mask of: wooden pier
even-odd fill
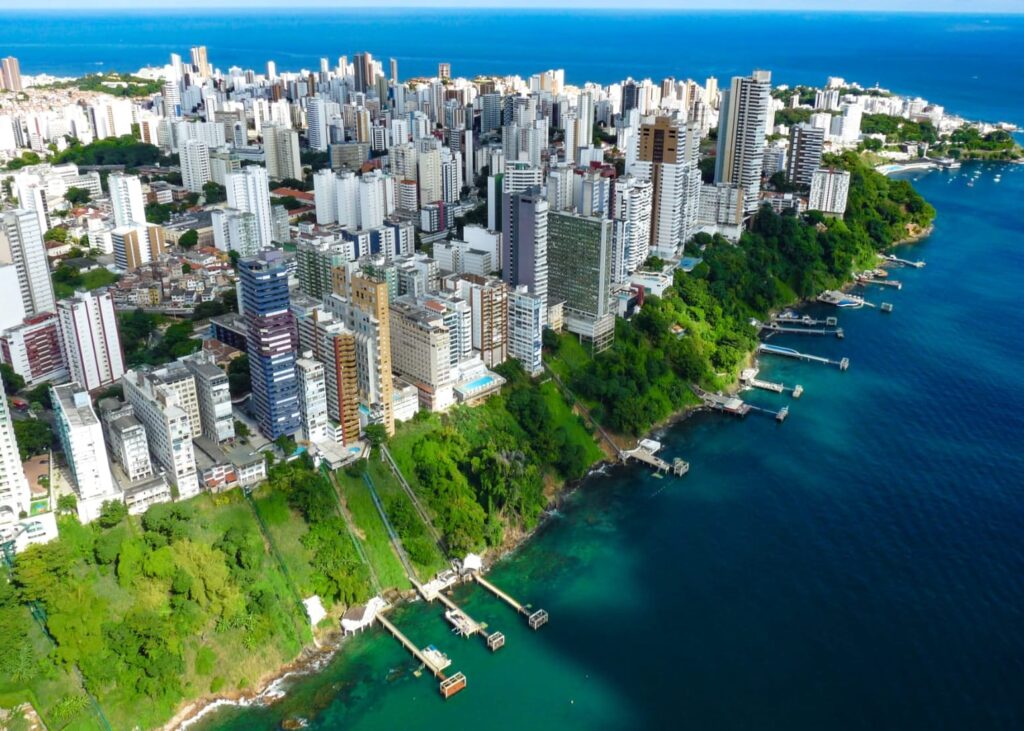
[[[791,392],[793,398],[800,398],[804,390],[802,386],[798,384],[794,387],[788,387],[782,383],[771,382],[762,380],[757,378],[759,371],[757,368],[749,368],[743,370],[740,375],[740,382],[750,388],[756,388],[777,393]]]
[[[798,315],[795,313],[783,313],[770,316],[773,323],[779,323],[785,325],[799,325],[809,327],[821,326],[832,327],[836,327],[838,322],[837,316],[830,316],[820,320],[807,315]]]
[[[878,254],[879,258],[887,262],[899,265],[917,268],[922,268],[926,266],[926,262],[922,261],[914,261],[900,258],[890,254],[882,254]]]
[[[709,408],[738,416],[746,416],[751,409],[750,405],[735,396],[711,393],[706,391],[695,385],[691,385],[691,390],[703,401],[705,406]]]
[[[436,677],[442,680],[446,677],[443,671],[451,664],[450,660],[439,652],[427,654],[413,643],[381,612],[377,614],[376,618],[387,631],[393,636],[421,663]]]
[[[900,290],[902,289],[902,284],[899,280],[882,279],[871,277],[865,277],[861,276],[856,278],[856,282],[860,285],[865,286],[869,284],[890,287]]]
[[[758,346],[758,353],[763,353],[788,357],[809,362],[816,362],[824,364],[838,366],[839,370],[844,371],[848,369],[849,365],[849,359],[845,357],[837,361],[824,357],[800,352],[794,349],[780,346],[775,346],[763,343]]]
[[[531,613],[529,608],[521,604],[512,597],[487,580],[479,573],[479,572],[475,572],[471,575],[479,584],[512,607],[516,612],[526,616],[529,626],[535,630],[547,623],[549,617],[547,612],[542,609],[537,610]]]
[[[834,336],[840,339],[844,338],[844,332],[843,328],[833,327],[817,327],[806,325],[801,323],[802,326],[791,326],[778,324],[778,322],[772,322],[764,323],[754,319],[750,323],[755,327],[770,334],[775,333],[788,334],[807,335]],[[828,318],[833,320],[836,318]]]
[[[427,602],[432,602],[436,599],[446,607],[445,618],[453,626],[453,630],[462,637],[480,635],[492,652],[504,646],[506,637],[500,632],[487,633],[487,624],[474,620],[466,611],[461,608],[448,596],[442,593],[455,582],[448,580],[448,574],[453,572],[442,572],[437,578],[425,585],[414,582],[416,589]]]

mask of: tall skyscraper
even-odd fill
[[[35,212],[23,209],[14,209],[0,214],[0,264],[13,264],[16,270],[20,297],[25,317],[55,311],[55,298],[43,236]],[[11,297],[14,293],[7,292],[4,296]]]
[[[755,70],[751,76],[733,78],[730,89],[722,92],[718,132],[718,140],[715,175],[715,183],[732,185],[742,189],[744,201],[744,211],[749,214],[757,211],[766,131],[769,113],[771,85],[771,75],[769,71]]]
[[[640,125],[637,162],[627,171],[652,182],[651,245],[660,256],[672,257],[696,233],[701,180],[698,166],[699,152],[699,132],[695,124],[683,124],[670,117],[658,117],[653,122]]]
[[[207,50],[206,46],[197,46],[191,48],[191,59],[192,65],[200,79],[206,79],[212,77],[212,71],[207,58]]]
[[[302,424],[302,439],[308,442],[320,442],[328,440],[328,416],[325,372],[323,364],[309,357],[302,357],[297,360],[296,367],[298,381],[300,409]]]
[[[611,295],[613,270],[612,241],[613,222],[607,218],[586,216],[564,211],[555,211],[548,215],[548,297],[551,302],[564,302],[565,327],[590,345],[596,353],[609,348],[614,337],[615,316],[611,309]]]
[[[309,149],[326,152],[329,141],[328,134],[328,124],[326,106],[326,99],[315,95],[307,100],[307,133]]]
[[[255,257],[240,260],[238,267],[240,282],[240,299],[247,325],[253,409],[261,431],[266,437],[273,440],[282,435],[291,435],[300,430],[301,423],[295,367],[296,349],[293,341],[294,321],[289,305],[288,270],[280,251],[269,251]]]
[[[351,307],[347,313],[346,324],[355,333],[357,341],[357,370],[360,394],[367,404],[378,410],[389,435],[394,435],[393,392],[393,382],[391,360],[391,334],[388,286],[386,282],[361,274],[353,274],[349,285]]]
[[[786,168],[786,177],[789,182],[802,186],[809,186],[814,173],[821,165],[825,133],[823,129],[806,124],[797,124],[790,127],[789,146],[789,152]]]
[[[72,380],[76,381],[89,392],[112,384],[125,374],[125,365],[112,298],[107,290],[95,290],[90,292],[78,292],[57,304],[57,311],[68,369]]]
[[[438,65],[438,78],[443,80],[451,78],[451,67],[450,63],[446,62],[440,62]]]
[[[16,523],[22,513],[28,514],[30,506],[30,488],[23,469],[10,412],[10,406],[2,383],[0,383],[0,531],[6,531]]]
[[[353,73],[356,92],[367,93],[373,89],[374,85],[374,64],[372,56],[368,51],[362,53],[358,53],[353,56]]]
[[[89,393],[76,382],[53,387],[53,401],[56,431],[73,478],[78,500],[78,514],[83,522],[88,522],[99,516],[103,501],[120,498],[120,491],[116,489],[111,472],[102,426],[93,408]]]
[[[239,171],[226,175],[226,187],[228,207],[254,215],[259,246],[268,249],[273,244],[273,222],[270,200],[268,174],[266,169],[259,166],[246,166]]]
[[[629,274],[639,268],[649,257],[653,203],[653,184],[649,181],[627,175],[615,180],[614,187],[612,218],[614,227],[613,232],[614,249],[613,260],[613,280],[617,283],[625,282]]]
[[[512,289],[524,285],[547,306],[548,276],[547,250],[548,244],[548,204],[540,186],[532,186],[521,192],[511,193],[504,197],[503,248],[503,279]],[[546,312],[543,316],[546,323]]]
[[[266,162],[266,169],[268,176],[272,179],[278,180],[287,178],[302,179],[302,166],[300,156],[298,133],[289,126],[281,125],[263,125],[262,129]]]
[[[197,139],[189,139],[183,143],[180,149],[180,157],[182,180],[184,187],[192,193],[202,193],[204,185],[212,179],[211,170],[209,148],[204,141]]]
[[[137,176],[114,172],[109,176],[107,181],[114,218],[115,227],[136,225],[146,222],[145,213],[145,202],[142,192],[141,181]]]
[[[398,69],[398,61],[394,58],[390,58],[389,61],[390,81],[394,84],[399,84]]]
[[[20,66],[17,58],[13,57],[5,57],[0,62],[0,84],[4,90],[13,91],[22,91],[23,89],[20,72]]]

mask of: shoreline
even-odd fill
[[[234,706],[271,705],[288,693],[278,686],[291,677],[300,677],[320,671],[344,649],[346,637],[336,629],[328,632],[321,644],[305,646],[294,660],[267,674],[250,690],[204,695],[190,701],[167,722],[157,731],[185,731],[221,707]],[[605,456],[590,465],[584,476],[563,482],[554,491],[547,507],[534,527],[528,531],[518,531],[482,554],[483,565],[488,570],[502,560],[512,555],[531,539],[555,517],[566,500],[583,487],[589,479],[598,475],[605,476],[608,470],[622,464],[609,454],[605,440],[595,433],[595,438]],[[705,410],[706,406],[690,404],[654,424],[637,439],[651,438],[685,421],[698,411]],[[896,247],[918,243],[930,236],[935,228],[934,222],[923,229],[891,244],[881,251],[888,251]],[[813,304],[816,300],[804,298],[783,306],[779,309],[798,308]],[[743,390],[738,377],[722,391],[735,395]],[[746,353],[741,369],[756,363],[756,351]],[[400,594],[396,604],[407,602],[415,594],[411,590]],[[613,441],[625,438],[620,433],[608,432]],[[840,286],[844,290],[856,285],[852,279]]]

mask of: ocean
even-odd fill
[[[903,290],[869,288],[868,302],[895,304],[891,315],[869,307],[838,312],[846,338],[785,336],[772,341],[833,358],[849,357],[849,371],[763,356],[761,377],[806,387],[801,400],[762,391],[746,395],[756,405],[792,408],[784,424],[756,412],[744,419],[701,413],[662,432],[666,457],[682,456],[692,464],[686,477],[656,479],[643,467],[619,467],[589,478],[536,537],[497,565],[489,578],[518,598],[550,613],[550,623],[534,633],[513,611],[477,586],[460,587],[454,597],[472,616],[507,634],[507,646],[493,656],[479,640],[454,637],[437,606],[419,602],[400,608],[391,618],[415,643],[437,645],[469,679],[467,689],[446,703],[431,678],[413,676],[414,663],[392,638],[375,629],[357,637],[320,673],[292,682],[286,696],[271,707],[223,710],[195,726],[210,731],[278,729],[284,720],[307,719],[310,729],[608,729],[641,728],[749,729],[1015,729],[1024,727],[1024,385],[1019,334],[1024,330],[1023,166],[966,164],[961,171],[912,174],[913,183],[939,211],[933,236],[899,253],[928,262],[924,269],[892,269]],[[816,304],[807,311],[823,317],[837,312]]]
[[[438,61],[450,61],[454,75],[497,74],[529,75],[550,68],[565,68],[567,81],[611,83],[626,78],[703,78],[713,74],[721,80],[759,68],[771,69],[776,82],[820,84],[831,74],[869,86],[878,83],[899,93],[923,96],[967,117],[1024,124],[1020,100],[1024,90],[1024,16],[783,12],[768,13],[728,12],[478,10],[441,8],[373,10],[287,10],[75,11],[0,11],[0,54],[17,56],[24,74],[76,75],[104,70],[134,71],[145,65],[166,64],[172,51],[187,59],[190,46],[206,44],[211,63],[224,70],[234,65],[264,71],[267,60],[275,60],[279,70],[319,69],[319,59],[368,50],[378,59],[398,58],[400,77],[436,74]]]

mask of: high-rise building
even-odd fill
[[[551,213],[548,218],[548,296],[550,302],[562,302],[566,328],[591,345],[595,353],[609,348],[614,337],[615,316],[611,308],[613,264],[612,238],[613,222],[607,218],[590,217],[564,211]]]
[[[252,388],[252,406],[261,431],[266,437],[273,440],[280,436],[293,434],[301,428],[295,368],[294,321],[289,306],[288,269],[279,251],[269,251],[255,257],[240,260],[238,266],[240,282],[240,298],[248,330],[248,350]]]
[[[228,207],[254,215],[258,243],[261,248],[270,248],[274,240],[273,222],[269,190],[268,171],[260,166],[246,166],[236,173],[229,174],[226,178],[226,187]]]
[[[419,388],[420,404],[425,410],[441,412],[445,411],[455,402],[451,372],[451,334],[442,314],[432,309],[420,307],[412,297],[404,295],[390,304],[391,336],[391,360],[395,373]]]
[[[845,212],[847,205],[850,182],[850,175],[848,171],[822,168],[815,171],[812,177],[808,210],[818,210],[832,216],[842,216]]]
[[[454,282],[455,290],[469,304],[471,315],[471,338],[472,348],[489,368],[504,363],[508,356],[508,286],[502,281],[494,277],[464,274]]]
[[[802,186],[809,186],[815,170],[820,167],[823,153],[825,133],[823,129],[804,123],[795,125],[790,128],[788,159],[786,169],[786,177],[789,182]]]
[[[372,410],[377,411],[389,435],[394,435],[391,329],[388,287],[386,282],[361,274],[353,274],[349,283],[349,307],[345,318],[347,326],[357,337],[357,369],[359,394]]]
[[[308,99],[307,104],[307,133],[309,149],[318,151],[326,151],[329,144],[327,110],[327,100],[319,96],[315,96]]]
[[[343,265],[350,258],[346,253],[346,245],[342,242],[324,237],[299,240],[296,250],[297,274],[301,291],[318,302],[332,292],[333,270]]]
[[[113,482],[101,425],[93,408],[89,394],[76,381],[68,384],[53,387],[53,402],[56,431],[72,476],[78,502],[78,513],[82,522],[89,522],[99,516],[103,501],[123,499]]]
[[[765,138],[769,114],[771,83],[770,71],[756,70],[750,77],[733,77],[730,89],[723,92],[720,111],[715,176],[715,183],[733,185],[743,190],[745,213],[757,212]]]
[[[132,406],[135,417],[144,425],[150,450],[157,462],[168,471],[170,480],[174,483],[181,499],[197,495],[200,489],[192,440],[197,434],[193,434],[189,413],[179,400],[179,391],[167,384],[147,366],[136,370],[127,371],[122,382],[126,401]]]
[[[235,436],[231,397],[228,378],[223,369],[216,365],[215,359],[209,352],[201,350],[180,360],[194,379],[196,398],[200,417],[201,435],[216,443],[228,441]]]
[[[61,381],[67,377],[67,367],[61,345],[59,321],[56,314],[48,312],[26,318],[24,322],[3,332],[0,336],[0,352],[4,363],[11,365],[15,372],[22,376],[28,386],[49,381]]]
[[[207,56],[207,50],[206,46],[197,46],[191,48],[191,59],[192,65],[199,78],[204,79],[209,79],[212,75],[212,71]]]
[[[548,204],[539,185],[505,196],[504,204],[503,241],[503,279],[512,289],[525,285],[529,291],[539,297],[547,305],[548,277],[547,248],[548,244]]]
[[[546,304],[540,297],[529,292],[525,284],[511,289],[508,294],[508,357],[517,359],[528,374],[537,375],[542,372],[542,333],[546,317]]]
[[[163,227],[153,224],[135,224],[116,227],[111,233],[111,240],[115,263],[118,268],[124,271],[131,271],[143,265],[156,260],[166,251],[165,234]]]
[[[367,93],[374,88],[374,63],[372,55],[368,52],[354,54],[353,59],[353,77],[356,92]]]
[[[308,352],[296,361],[302,431],[301,436],[305,442],[320,442],[328,440],[328,424],[327,394],[324,365],[311,357],[312,353]]]
[[[301,349],[312,354],[313,358],[322,365],[323,369],[326,417],[332,418],[340,430],[342,444],[349,444],[358,440],[360,434],[357,350],[356,337],[332,311],[318,304],[299,318],[298,327]],[[301,407],[303,385],[300,374],[299,386]],[[312,437],[306,437],[312,441],[317,441]],[[302,423],[307,423],[305,415]]]
[[[201,140],[191,139],[184,142],[180,149],[180,155],[182,182],[186,189],[194,193],[202,193],[204,185],[212,180],[210,153],[208,145]]]
[[[19,293],[25,317],[55,311],[55,298],[43,236],[34,212],[23,209],[15,209],[0,213],[0,264],[13,264],[17,274]]]
[[[222,251],[228,252],[235,251],[241,257],[255,256],[261,249],[260,232],[256,214],[231,208],[211,210],[211,223],[213,230],[215,247]]]
[[[481,119],[481,133],[486,134],[495,130],[501,127],[501,95],[496,93],[488,93],[480,96]],[[491,170],[492,174],[498,172]]]
[[[0,531],[6,531],[17,522],[22,514],[28,515],[30,508],[30,488],[23,469],[12,421],[6,391],[0,382]]]
[[[80,291],[58,303],[57,309],[65,358],[71,378],[89,391],[111,385],[124,375],[125,367],[114,306],[110,293],[105,290],[94,290],[90,292]]]
[[[111,456],[120,465],[129,483],[133,483],[153,477],[153,470],[145,428],[135,416],[133,405],[124,403],[118,399],[109,397],[99,400],[100,415]]]
[[[17,58],[9,56],[0,60],[0,86],[3,90],[19,92],[23,90],[19,62]]]
[[[137,176],[114,172],[108,178],[107,183],[113,211],[115,227],[136,225],[145,223],[145,200],[142,192],[141,181]]]
[[[637,161],[628,172],[653,182],[650,244],[660,256],[672,257],[696,233],[701,179],[697,165],[699,157],[699,132],[695,124],[682,124],[670,117],[658,117],[653,122],[640,125]]]
[[[653,184],[649,181],[627,175],[615,180],[614,187],[612,218],[613,222],[613,281],[617,283],[625,282],[628,275],[643,265],[649,255],[653,202]]]
[[[438,78],[443,80],[447,79],[451,79],[451,67],[450,63],[446,62],[440,62],[438,65]]]
[[[396,85],[399,83],[398,70],[398,61],[394,58],[389,58],[389,69],[390,73],[389,75],[391,83]]]
[[[279,180],[288,178],[302,180],[302,166],[300,154],[298,133],[289,126],[267,124],[262,126],[267,175],[272,179]]]

